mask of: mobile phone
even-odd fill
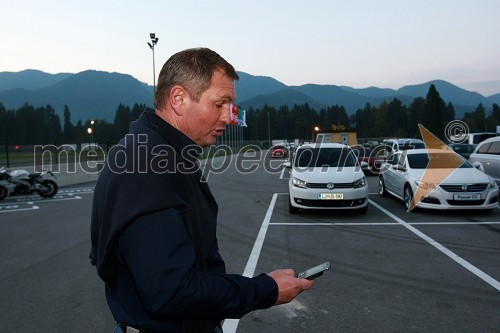
[[[330,262],[328,261],[319,265],[306,270],[306,271],[301,272],[296,275],[297,278],[302,278],[310,280],[314,279],[317,277],[321,276],[325,270],[328,270],[331,266]]]

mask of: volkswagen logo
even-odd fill
[[[467,184],[463,184],[461,187],[461,189],[463,192],[467,192],[468,190],[468,185]]]
[[[326,187],[328,188],[326,189],[333,190],[335,186],[334,187],[334,183],[330,182],[328,182]]]

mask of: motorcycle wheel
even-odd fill
[[[44,191],[38,191],[38,194],[43,197],[45,198],[49,198],[54,196],[57,192],[58,191],[58,187],[57,183],[51,180],[43,180],[41,184],[48,188]]]
[[[0,201],[1,201],[6,197],[8,192],[6,188],[2,186],[0,186]]]

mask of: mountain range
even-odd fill
[[[73,122],[100,119],[112,121],[119,103],[130,106],[136,103],[153,106],[153,87],[126,74],[89,70],[74,74],[68,73],[51,74],[36,70],[25,70],[18,72],[0,72],[0,101],[7,110],[17,109],[26,103],[36,107],[51,104],[62,119],[63,108],[66,104],[71,112]],[[308,104],[316,110],[333,105],[343,105],[349,115],[369,103],[374,106],[378,106],[384,100],[389,102],[396,98],[409,106],[415,97],[426,97],[430,84],[434,84],[440,95],[446,103],[450,102],[454,105],[457,119],[461,118],[465,112],[472,112],[481,102],[486,110],[490,110],[493,103],[500,104],[500,93],[487,97],[475,92],[468,91],[443,80],[436,80],[419,84],[405,86],[397,90],[373,87],[358,89],[346,86],[309,84],[297,86],[288,86],[271,77],[257,76],[242,72],[238,72],[240,80],[235,83],[239,104],[244,108],[260,109],[265,105],[279,107],[285,105],[291,108],[296,104]]]

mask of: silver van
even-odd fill
[[[466,137],[459,136],[451,138],[451,142],[456,143],[478,144],[483,141],[490,138],[498,136],[497,135],[497,133],[493,132],[478,132],[474,133],[468,133]]]
[[[485,173],[494,178],[498,185],[500,182],[500,137],[493,137],[483,141],[479,143],[474,152],[470,155],[469,160],[471,163]]]

